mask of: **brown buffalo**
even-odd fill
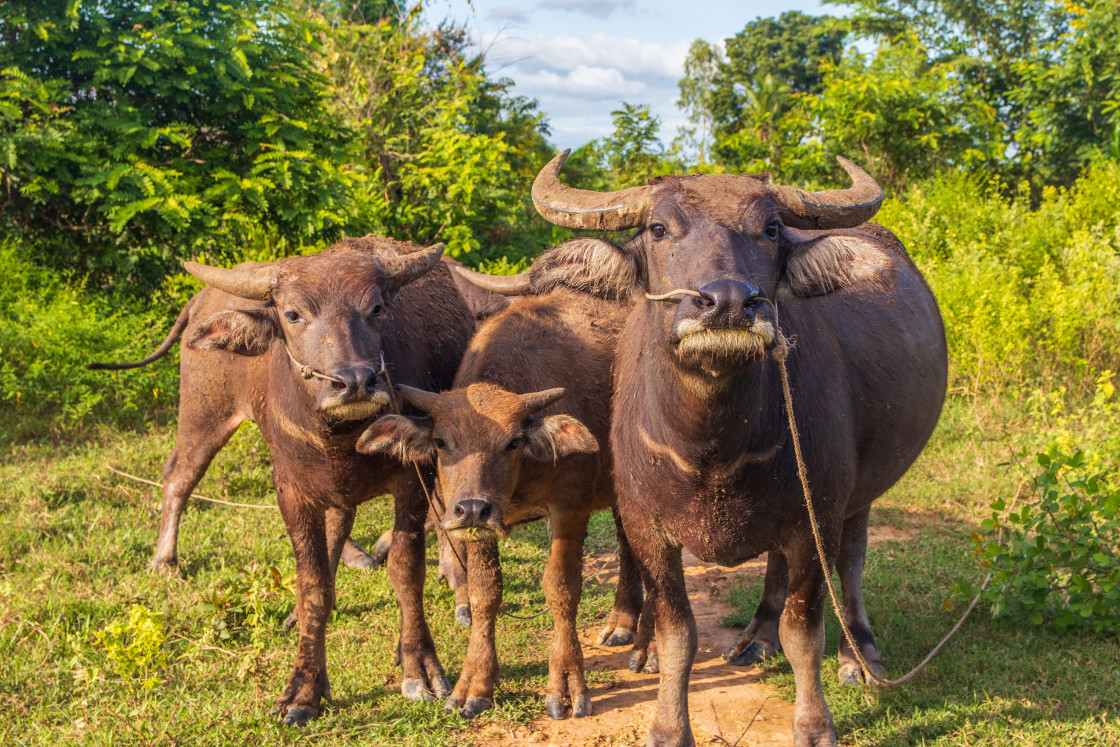
[[[301,624],[295,667],[285,691],[274,707],[287,724],[301,724],[318,715],[321,697],[330,695],[325,652],[325,626],[334,604],[334,575],[359,503],[389,492],[397,509],[387,569],[402,610],[400,650],[403,670],[402,691],[408,698],[445,697],[451,689],[439,663],[423,611],[424,523],[428,507],[416,469],[389,457],[360,455],[354,446],[367,425],[391,401],[382,364],[393,381],[432,389],[450,384],[474,326],[473,315],[457,291],[446,266],[439,262],[442,244],[428,249],[373,236],[344,240],[323,253],[225,269],[187,263],[187,270],[210,285],[190,300],[157,356],[168,349],[180,331],[184,336],[177,444],[164,467],[163,516],[154,564],[175,563],[178,523],[189,495],[211,461],[244,419],[255,420],[272,452],[278,505],[293,545],[297,569],[297,610]]]
[[[698,640],[681,569],[682,546],[703,560],[731,566],[768,551],[768,576],[763,600],[736,651],[785,649],[798,685],[793,734],[797,745],[835,745],[835,730],[819,683],[824,637],[825,581],[809,528],[775,361],[768,354],[786,335],[794,344],[787,363],[810,484],[828,564],[838,566],[844,593],[843,613],[864,656],[879,673],[883,670],[863,604],[861,586],[869,505],[903,475],[925,444],[938,418],[946,386],[947,358],[943,327],[934,297],[902,246],[888,230],[868,221],[880,204],[883,192],[865,172],[841,158],[854,183],[850,189],[815,193],[771,185],[749,176],[711,175],[657,178],[648,185],[609,194],[570,189],[558,182],[564,153],[541,171],[532,192],[541,215],[563,227],[605,230],[640,229],[625,245],[594,240],[583,261],[529,272],[536,291],[563,285],[615,296],[644,291],[621,335],[615,368],[615,395],[611,434],[616,492],[625,530],[642,568],[655,615],[661,683],[650,745],[694,745],[687,712],[687,686]],[[847,681],[860,680],[851,650],[840,645],[840,674]]]
[[[469,537],[467,560],[473,627],[463,671],[446,706],[470,717],[490,707],[499,673],[493,630],[503,594],[497,540],[517,524],[548,517],[553,543],[542,586],[554,620],[545,711],[553,718],[563,718],[567,699],[576,718],[592,712],[575,622],[582,586],[582,549],[591,512],[615,507],[608,444],[612,365],[619,332],[632,304],[599,298],[562,288],[540,296],[522,299],[485,321],[471,342],[451,390],[440,394],[399,386],[402,397],[431,416],[422,420],[387,414],[373,423],[358,443],[359,451],[396,455],[405,460],[436,461],[439,488],[448,508],[442,526],[452,534]],[[599,642],[619,646],[632,641],[642,601],[640,577],[624,535],[619,531],[620,581],[614,607]],[[546,262],[581,256],[583,241],[575,240],[549,251]]]

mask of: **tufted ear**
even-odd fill
[[[528,273],[533,293],[542,294],[562,285],[599,297],[615,300],[627,300],[633,292],[645,289],[636,257],[616,244],[601,239],[585,237],[571,240],[548,249],[535,259]]]
[[[893,265],[890,255],[884,248],[863,238],[841,234],[830,234],[794,243],[789,252],[782,278],[783,285],[796,295],[804,297],[823,295],[859,283],[871,283],[882,284],[888,282]]]
[[[222,311],[211,316],[192,332],[186,344],[191,348],[198,350],[222,350],[240,355],[251,356],[259,356],[268,351],[274,341],[283,338],[275,314],[271,309],[262,309]]]
[[[576,453],[593,453],[599,450],[598,442],[581,421],[569,415],[559,414],[533,420],[526,430],[526,455],[537,460],[554,462],[561,457]]]
[[[430,417],[415,418],[392,414],[380,417],[369,426],[358,439],[356,446],[357,451],[364,454],[382,454],[393,457],[404,463],[414,461],[423,463],[431,460],[436,453],[432,436],[432,421]]]

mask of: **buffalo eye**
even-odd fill
[[[519,437],[514,438],[507,444],[506,449],[508,451],[512,451],[518,448],[520,444],[522,439]]]
[[[774,221],[767,225],[764,232],[765,236],[770,239],[773,240],[777,239],[780,227],[778,222]]]
[[[664,237],[667,233],[666,227],[662,224],[657,223],[650,226],[650,231],[655,239],[660,239]]]
[[[446,450],[446,442],[442,439],[438,438],[434,438],[433,442],[437,449]]]
[[[378,317],[382,314],[383,308],[380,304],[373,307],[371,314],[372,317]]]
[[[296,323],[301,321],[302,317],[298,312],[293,310],[285,312],[285,316],[290,323]]]

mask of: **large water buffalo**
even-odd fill
[[[503,593],[497,540],[517,524],[548,517],[552,536],[551,554],[543,577],[544,596],[553,614],[554,632],[549,658],[546,712],[555,719],[564,717],[569,699],[573,717],[590,715],[591,705],[576,627],[576,612],[582,589],[582,549],[591,512],[615,507],[608,448],[612,364],[619,335],[632,301],[606,300],[560,287],[538,296],[525,297],[486,320],[470,343],[451,390],[440,393],[400,386],[401,396],[430,417],[417,419],[390,414],[375,420],[357,445],[361,452],[394,454],[407,461],[436,462],[439,488],[447,507],[443,527],[448,533],[467,537],[467,563],[473,626],[466,660],[447,707],[469,717],[491,707],[499,671],[493,632]],[[599,641],[610,646],[631,643],[642,604],[641,580],[624,534],[619,530],[620,579],[613,610]],[[576,239],[549,250],[537,264],[564,263],[582,254],[584,242]],[[502,281],[470,273],[486,285]]]
[[[793,734],[797,745],[835,745],[835,730],[819,681],[824,639],[824,576],[809,528],[776,363],[768,354],[785,335],[792,343],[788,368],[815,511],[820,521],[827,564],[837,566],[843,586],[843,613],[866,660],[879,672],[883,670],[863,604],[861,586],[869,505],[900,478],[924,446],[938,418],[946,386],[947,358],[942,322],[933,296],[901,244],[888,230],[869,222],[883,200],[879,186],[855,164],[839,159],[854,182],[850,189],[811,193],[740,175],[670,176],[619,192],[601,193],[564,187],[557,176],[567,154],[561,154],[540,172],[532,190],[537,210],[552,223],[572,228],[606,230],[639,229],[625,245],[596,240],[579,262],[550,270],[553,283],[614,295],[644,293],[622,331],[615,367],[615,395],[611,439],[618,504],[625,530],[644,573],[655,614],[661,683],[650,745],[694,745],[688,718],[687,686],[698,640],[682,573],[682,547],[705,561],[731,566],[768,551],[769,573],[763,599],[739,649],[754,641],[773,650],[781,644],[793,668],[797,689]],[[853,652],[840,645],[841,677],[855,681]]]
[[[358,454],[354,445],[370,421],[391,401],[382,364],[393,381],[431,389],[450,385],[474,326],[474,316],[456,289],[447,266],[440,262],[443,244],[426,249],[376,236],[343,240],[323,253],[225,269],[186,263],[189,272],[209,284],[187,304],[165,346],[181,331],[184,337],[177,444],[164,469],[163,516],[154,564],[174,562],[178,523],[194,484],[243,420],[255,420],[271,450],[278,504],[295,552],[300,633],[295,668],[275,709],[288,725],[300,725],[318,714],[321,697],[330,695],[325,652],[325,626],[334,604],[334,577],[343,546],[352,528],[357,504],[391,492],[397,509],[387,570],[401,606],[402,692],[409,698],[446,697],[451,690],[437,657],[423,611],[424,523],[429,508],[416,469],[389,457]]]

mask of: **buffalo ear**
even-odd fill
[[[412,461],[426,463],[434,457],[435,449],[432,437],[432,421],[430,417],[416,418],[392,414],[379,417],[360,435],[355,449],[362,454],[384,454],[395,458],[402,463]]]
[[[570,415],[559,414],[545,417],[532,422],[527,429],[526,453],[529,457],[541,461],[555,461],[561,457],[576,453],[593,453],[599,450],[599,443],[583,423]]]
[[[211,316],[192,332],[186,344],[191,348],[198,350],[222,350],[244,356],[259,356],[268,351],[275,340],[283,338],[275,316],[271,309],[258,309],[222,311]]]
[[[884,284],[888,282],[893,270],[893,260],[886,249],[865,239],[845,234],[830,234],[794,243],[789,252],[782,279],[783,285],[796,295],[806,297],[822,295],[854,285],[863,283]]]
[[[548,249],[535,259],[529,273],[531,288],[534,294],[542,294],[561,286],[567,287],[599,297],[614,300],[626,300],[636,291],[646,290],[637,257],[616,244],[597,238],[584,237],[571,240]]]

